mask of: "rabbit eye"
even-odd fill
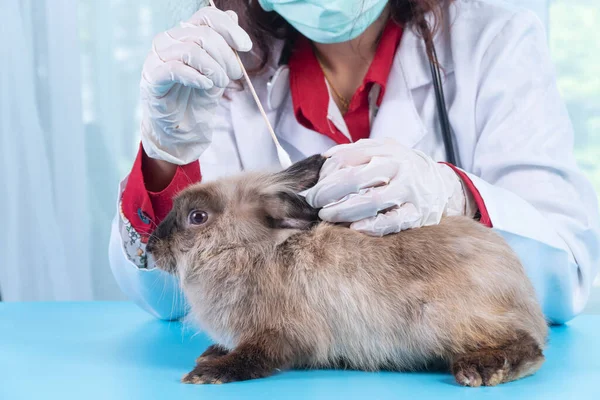
[[[191,225],[201,225],[207,222],[208,218],[208,214],[204,211],[198,210],[192,210],[189,215],[188,220]]]

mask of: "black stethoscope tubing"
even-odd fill
[[[430,60],[430,66],[436,97],[436,101],[439,120],[446,153],[447,162],[453,165],[458,166],[452,138],[452,131],[447,112],[440,69],[435,48],[434,46],[432,49],[433,56],[433,60]]]

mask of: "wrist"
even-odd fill
[[[472,219],[477,215],[479,210],[476,202],[472,192],[468,188],[463,180],[457,175],[461,185],[462,190],[462,194],[464,198],[464,204],[463,215],[464,215]]]
[[[493,225],[484,200],[479,190],[473,181],[474,177],[470,177],[467,173],[453,165],[445,162],[440,162],[440,164],[444,164],[453,170],[455,174],[459,177],[464,188],[463,191],[465,195],[465,204],[466,208],[463,215],[468,215],[482,224],[490,228],[494,226]]]
[[[462,178],[455,172],[453,168],[446,164],[440,164],[440,166],[445,183],[448,189],[448,201],[445,214],[448,216],[456,216],[460,215],[474,218],[478,210],[478,208],[473,195],[466,185]]]
[[[147,155],[145,151],[143,151],[142,158],[142,172],[146,189],[151,192],[160,192],[166,188],[173,179],[177,171],[177,165],[170,162],[152,158]]]
[[[189,164],[198,161],[203,152],[210,144],[212,135],[208,134],[193,134],[182,132],[170,131],[166,126],[161,126],[160,122],[154,121],[150,118],[144,117],[140,125],[141,141],[144,151],[149,159],[159,160],[180,166]],[[175,128],[179,128],[178,124]]]

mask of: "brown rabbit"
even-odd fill
[[[315,184],[324,159],[320,156],[313,156],[278,174],[247,173],[237,177],[193,186],[185,190],[175,199],[173,209],[151,238],[148,247],[159,267],[178,276],[196,321],[216,342],[197,361],[196,367],[182,379],[187,383],[222,383],[265,377],[280,369],[341,367],[365,370],[418,370],[440,365],[451,370],[459,384],[470,386],[495,385],[533,374],[545,360],[542,352],[547,334],[547,326],[532,288],[517,257],[498,234],[467,217],[446,217],[439,225],[420,228],[382,237],[370,237],[347,228],[318,221],[317,213],[297,193]]]

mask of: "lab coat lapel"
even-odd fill
[[[370,138],[375,139],[388,138],[392,138],[405,146],[412,148],[423,138],[427,131],[415,107],[411,91],[408,85],[405,72],[402,64],[399,59],[403,51],[399,51],[393,63],[383,99],[373,123]]]
[[[429,85],[433,91],[432,79],[424,42],[411,28],[405,30],[399,49],[396,53],[389,76],[384,97],[372,127],[371,138],[375,139],[388,137],[393,138],[405,146],[413,149],[429,132],[416,107],[413,97],[413,90]],[[450,55],[443,42],[447,39],[446,35],[438,34],[434,40],[439,61],[447,75],[454,70]]]
[[[306,128],[297,121],[293,108],[291,94],[288,94],[285,102],[282,106],[282,112],[275,129],[283,147],[287,151],[294,162],[309,156],[322,153],[336,144],[334,141],[327,136],[312,130]]]

